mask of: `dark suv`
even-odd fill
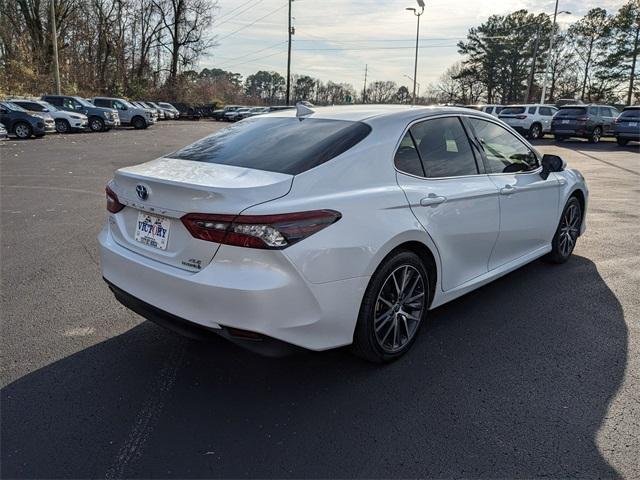
[[[619,145],[624,146],[630,141],[640,141],[640,105],[625,107],[622,112],[615,121],[614,134]]]
[[[120,121],[117,110],[110,108],[97,107],[84,99],[76,96],[48,95],[44,95],[41,99],[65,111],[76,112],[82,113],[88,117],[89,127],[92,131],[107,131],[120,125]]]
[[[589,104],[591,105],[567,105],[561,106],[559,110],[554,116],[551,125],[551,132],[557,141],[561,141],[571,137],[580,137],[588,139],[592,143],[598,143],[602,136],[614,136],[614,122],[619,113],[617,109],[611,106]]]
[[[46,129],[44,117],[40,114],[29,112],[17,105],[10,102],[0,102],[0,122],[5,126],[8,133],[13,134],[20,139],[27,139],[32,136],[41,137],[45,135]]]

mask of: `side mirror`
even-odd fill
[[[566,166],[566,162],[560,157],[556,155],[548,154],[544,154],[542,160],[542,172],[541,170],[540,175],[545,181],[548,177],[550,172],[559,172],[564,170]]]

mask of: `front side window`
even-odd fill
[[[72,110],[79,110],[82,108],[80,104],[78,102],[71,98],[65,98],[63,101],[63,105],[65,109]]]
[[[371,126],[361,122],[327,119],[280,117],[271,118],[259,117],[251,117],[202,139],[167,156],[173,158],[256,169],[295,175],[313,168],[347,151],[366,137],[371,132]]]
[[[469,118],[469,121],[473,127],[476,135],[484,150],[487,162],[485,166],[487,173],[504,173],[525,172],[534,170],[538,168],[539,164],[536,154],[511,133],[497,124],[480,119],[474,118]]]
[[[469,140],[459,118],[455,117],[446,117],[423,121],[411,127],[410,131],[422,161],[426,178],[436,178],[462,176],[479,174]]]
[[[100,99],[96,98],[98,99],[94,99],[94,105],[98,107],[109,108],[111,108],[111,102],[105,99]]]
[[[598,107],[599,112],[598,112],[600,116],[602,116],[606,117],[610,116],[610,112],[609,108],[605,107]]]
[[[399,146],[395,156],[394,161],[396,168],[402,172],[423,177],[425,173],[422,167],[422,164],[410,132],[407,131]]]
[[[126,110],[127,108],[127,107],[123,102],[116,100],[117,101],[113,101],[114,108],[115,108],[119,110]]]
[[[534,106],[528,108],[528,113],[531,114],[535,114],[536,112],[536,107]]]

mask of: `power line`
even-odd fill
[[[234,12],[253,2],[255,0],[248,0],[237,7],[233,9],[227,13],[221,16],[218,20],[226,19],[223,23],[227,22],[231,18],[226,18],[230,15]],[[252,6],[243,11],[249,10],[248,9],[253,7],[253,4]],[[258,0],[258,4],[259,3],[264,0]],[[233,15],[232,19],[233,18],[238,15]],[[243,12],[238,12],[241,13]]]
[[[272,11],[250,23],[238,29],[233,31],[228,34],[223,36],[223,37],[216,39],[219,41],[223,40],[257,23],[261,20],[271,15],[272,15],[286,7],[287,7],[288,3],[287,3]]]
[[[308,48],[296,49],[296,51],[343,51],[376,50],[385,50],[408,49],[414,49],[416,46],[399,46],[395,47],[360,47],[338,48]],[[453,44],[451,45],[429,45],[423,46],[420,48],[448,48],[457,47],[457,44]]]

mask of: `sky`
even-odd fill
[[[367,81],[392,80],[401,85],[412,86],[414,63],[415,54],[416,16],[405,7],[418,7],[415,0],[294,0],[292,6],[292,23],[295,28],[292,46],[292,74],[305,74],[325,81],[346,82],[361,90],[364,82],[365,66],[368,70]],[[287,0],[218,0],[214,23],[209,33],[216,36],[217,45],[210,54],[200,61],[198,67],[218,68],[240,73],[245,77],[259,70],[273,70],[285,75],[287,58]],[[522,8],[534,13],[553,13],[556,0],[426,0],[426,8],[420,20],[420,40],[417,82],[424,87],[437,81],[446,69],[461,58],[457,51],[456,43],[464,38],[469,29],[482,23],[492,14],[506,14]],[[623,4],[625,0],[559,0],[559,11],[567,10],[572,13],[557,16],[560,27],[565,29],[592,8],[601,7],[613,13]]]

